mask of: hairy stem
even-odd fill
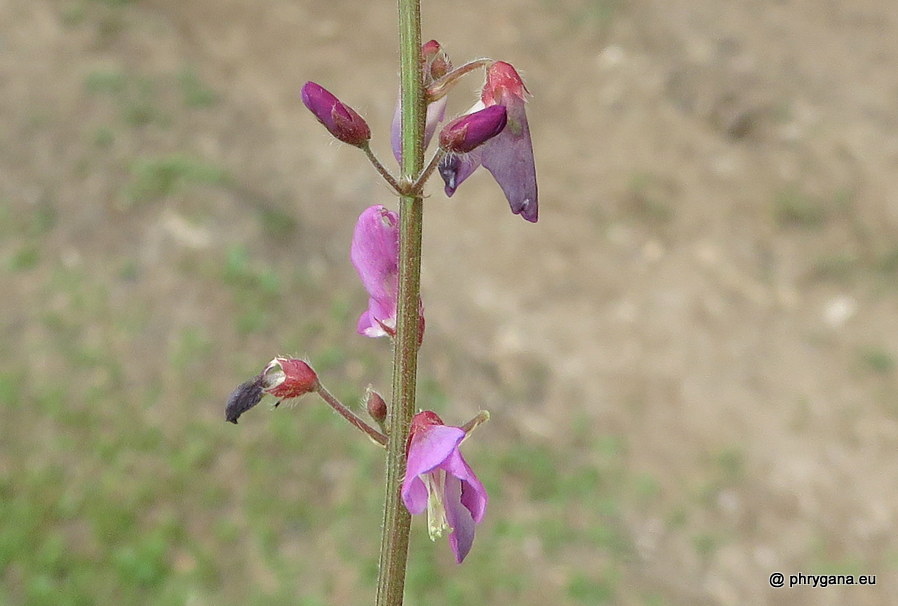
[[[425,92],[427,102],[433,102],[445,96],[460,78],[471,72],[486,66],[493,62],[493,59],[484,58],[471,61],[459,67],[454,69],[430,85]]]
[[[433,172],[437,167],[444,156],[446,152],[442,148],[438,148],[437,152],[433,156],[427,166],[418,178],[412,185],[411,188],[413,192],[421,193],[424,186]]]
[[[387,436],[372,427],[354,413],[346,406],[341,402],[319,382],[317,392],[322,399],[355,427],[368,435],[375,442],[383,446],[387,445]]]
[[[397,321],[393,355],[393,397],[387,413],[390,431],[387,447],[384,514],[376,602],[376,606],[401,606],[403,601],[411,516],[401,501],[400,488],[405,471],[407,442],[411,419],[415,409],[415,399],[419,322],[421,244],[423,201],[419,194],[401,196],[399,200],[400,216],[399,285]],[[421,171],[423,161],[425,107],[421,63],[421,33],[419,0],[398,0],[400,55],[402,167],[401,180],[411,183]]]
[[[383,165],[372,151],[367,141],[364,145],[360,146],[367,156],[374,167],[382,177],[393,189],[398,195],[400,191],[400,187],[396,180]]]

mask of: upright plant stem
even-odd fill
[[[388,411],[390,432],[387,447],[384,519],[376,600],[376,606],[402,606],[408,551],[410,515],[401,502],[400,487],[405,471],[405,453],[411,419],[415,409],[415,400],[419,321],[421,244],[423,208],[423,199],[419,196],[400,196],[399,290],[396,333],[394,341],[393,396]],[[401,181],[411,183],[423,168],[423,143],[425,110],[420,58],[421,49],[420,0],[398,0],[400,52],[402,158]]]

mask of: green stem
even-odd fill
[[[393,369],[393,398],[388,410],[389,434],[387,447],[384,516],[376,602],[376,606],[401,606],[403,600],[409,541],[410,515],[401,500],[400,489],[406,462],[406,446],[411,421],[415,408],[415,399],[419,322],[421,242],[423,210],[423,199],[418,195],[402,195],[399,200],[400,216],[399,289]],[[402,158],[401,181],[412,182],[423,167],[423,147],[425,112],[423,84],[421,69],[421,32],[419,0],[398,0],[400,56]]]

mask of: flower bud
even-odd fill
[[[505,128],[507,121],[506,107],[499,105],[494,105],[483,109],[457,118],[445,126],[440,133],[440,146],[448,152],[461,153],[468,153],[500,133]]]
[[[363,146],[371,137],[370,129],[365,120],[351,108],[344,104],[331,93],[319,85],[313,82],[307,82],[302,88],[301,97],[304,104],[328,130],[335,137],[339,140],[354,146]]]
[[[368,413],[374,421],[383,428],[386,422],[388,412],[386,403],[381,395],[375,391],[369,386],[366,393],[366,408]]]
[[[304,361],[292,358],[285,358],[277,357],[270,362],[261,375],[261,385],[264,392],[281,399],[295,398],[318,389],[318,377],[312,368]]]

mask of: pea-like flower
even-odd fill
[[[396,213],[387,209],[382,205],[374,205],[363,211],[357,222],[353,236],[350,253],[351,260],[369,296],[368,308],[360,316],[357,326],[358,333],[370,337],[395,336],[398,291],[399,225],[399,217]],[[424,323],[423,310],[419,307],[419,340],[423,337]]]
[[[431,411],[422,411],[413,418],[409,440],[406,473],[401,489],[401,495],[406,508],[413,514],[428,513],[428,527],[430,536],[433,541],[450,528],[449,543],[458,563],[463,561],[471,549],[475,533],[475,525],[481,522],[485,513],[488,497],[484,487],[460,453],[459,447],[466,436],[465,429],[445,425],[438,415]]]
[[[538,221],[538,197],[536,175],[531,138],[525,111],[527,89],[514,67],[504,62],[496,61],[487,68],[486,82],[481,93],[481,100],[469,110],[470,114],[495,105],[505,106],[507,115],[507,124],[501,133],[470,152],[461,154],[448,154],[439,164],[439,171],[444,181],[446,196],[452,196],[460,184],[481,165],[489,171],[502,189],[514,214],[519,214],[529,222]]]

